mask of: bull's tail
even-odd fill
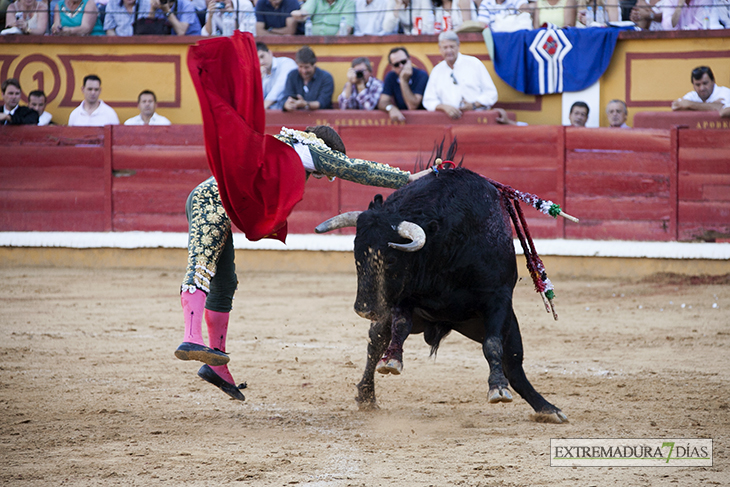
[[[430,356],[435,356],[439,347],[441,340],[447,336],[452,331],[451,327],[446,326],[443,324],[437,322],[435,323],[429,323],[425,326],[424,333],[424,340],[431,347]]]

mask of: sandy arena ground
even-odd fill
[[[514,301],[525,344],[525,369],[535,388],[565,412],[571,422],[561,425],[532,422],[530,408],[518,395],[512,404],[489,405],[486,400],[488,368],[479,345],[455,334],[447,337],[434,360],[420,334],[406,341],[404,375],[375,377],[380,410],[372,413],[359,412],[353,397],[365,362],[368,323],[351,310],[356,288],[355,274],[255,273],[241,276],[229,337],[230,367],[238,381],[247,381],[246,402],[236,402],[195,376],[199,364],[175,360],[173,352],[182,338],[182,315],[177,291],[183,268],[108,270],[48,268],[0,268],[2,307],[0,358],[0,484],[17,486],[180,485],[307,486],[669,486],[730,485],[728,458],[730,427],[730,283],[728,279],[587,280],[554,275],[560,320],[554,323],[526,279],[519,282]],[[713,438],[715,466],[704,468],[550,468],[549,438]]]

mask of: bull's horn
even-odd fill
[[[315,233],[325,233],[334,230],[346,227],[356,227],[358,216],[363,212],[357,211],[352,211],[335,216],[320,224],[315,229]]]
[[[389,247],[406,252],[414,252],[420,250],[425,245],[426,237],[424,230],[418,225],[414,223],[406,221],[402,221],[399,225],[397,229],[400,236],[411,240],[411,243],[405,244],[401,244],[390,242],[388,243]]]

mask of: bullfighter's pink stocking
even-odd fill
[[[205,346],[202,334],[202,322],[204,309],[206,298],[206,294],[202,291],[198,289],[193,293],[186,291],[181,292],[181,301],[185,318],[185,331],[184,342],[189,342]]]
[[[229,318],[229,313],[225,313],[213,311],[205,309],[205,320],[207,325],[210,347],[226,352],[226,341]],[[221,366],[211,366],[211,369],[221,378],[227,382],[235,385],[235,382],[226,365]]]

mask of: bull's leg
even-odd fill
[[[370,323],[369,340],[367,352],[367,363],[361,380],[357,385],[358,394],[356,400],[360,410],[372,410],[378,408],[375,395],[374,386],[374,376],[376,365],[383,354],[391,338],[391,328],[389,319]]]
[[[486,318],[485,329],[485,339],[483,343],[483,353],[490,367],[488,399],[490,403],[511,402],[512,396],[508,388],[509,383],[503,371],[503,346],[502,342],[503,328],[508,321],[509,317],[508,313],[512,314],[511,301],[508,297],[495,296],[489,312],[485,314]]]
[[[535,421],[560,423],[567,422],[567,417],[561,410],[544,399],[534,388],[526,377],[523,367],[523,347],[518,323],[516,318],[512,312],[512,321],[505,337],[503,366],[505,374],[514,390],[527,401],[537,414]]]
[[[403,345],[405,340],[409,335],[413,326],[411,311],[400,307],[394,307],[392,311],[391,340],[389,345],[376,367],[377,372],[384,374],[390,373],[397,375],[401,373],[403,369]]]

